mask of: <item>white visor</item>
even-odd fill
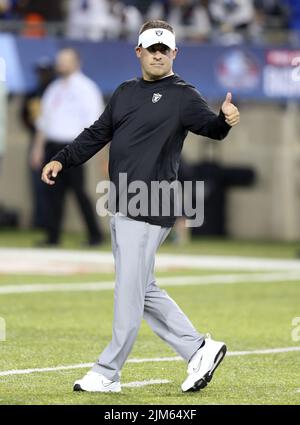
[[[176,46],[175,37],[175,35],[168,30],[161,28],[152,28],[154,29],[149,29],[143,32],[139,37],[138,42],[138,46],[142,45],[143,48],[147,48],[151,46],[152,45],[160,43],[165,45],[169,47],[171,50],[175,50]]]

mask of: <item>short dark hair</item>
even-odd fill
[[[155,28],[162,28],[168,30],[172,33],[174,34],[174,30],[171,25],[166,22],[167,21],[159,20],[149,20],[143,24],[140,30],[139,35],[146,31],[147,30]]]

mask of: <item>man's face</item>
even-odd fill
[[[57,54],[56,61],[56,71],[59,75],[63,77],[67,77],[71,75],[78,70],[80,65],[79,64],[78,58],[75,53],[72,49],[63,49]]]
[[[170,48],[163,44],[158,43],[146,48],[140,46],[136,47],[136,56],[140,59],[143,75],[144,78],[148,80],[154,80],[162,78],[172,72],[172,65],[177,53],[177,47],[175,50],[171,50]]]

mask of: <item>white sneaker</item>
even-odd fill
[[[205,339],[205,344],[197,351],[188,364],[188,376],[181,386],[183,392],[190,391],[197,391],[205,387],[211,381],[214,372],[224,358],[226,353],[227,348],[224,343],[212,340],[209,334]]]
[[[120,382],[112,381],[107,379],[103,375],[93,371],[89,371],[83,378],[74,382],[73,390],[76,391],[99,392],[121,392],[121,386]]]

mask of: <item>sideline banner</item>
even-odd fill
[[[241,99],[258,100],[262,101],[275,100],[300,99],[300,50],[289,47],[262,47],[250,45],[240,45],[228,47],[204,44],[199,45],[190,43],[181,45],[174,66],[174,71],[196,86],[204,96],[210,100],[222,100],[226,91],[231,90],[234,96]],[[83,66],[83,71],[97,83],[105,95],[109,96],[122,81],[140,76],[140,67],[134,51],[134,45],[121,41],[85,42],[54,38],[33,39],[4,34],[0,34],[0,57],[5,59],[7,66],[7,85],[9,92],[14,93],[24,92],[33,88],[35,81],[34,64],[41,58],[46,56],[50,59],[54,60],[56,52],[63,47],[75,47],[81,55]]]

